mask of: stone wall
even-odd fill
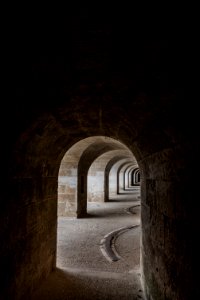
[[[178,34],[174,39],[169,36],[157,39],[141,37],[138,40],[135,36],[136,28],[130,23],[126,27],[122,21],[119,26],[100,26],[97,21],[95,27],[86,22],[77,22],[75,27],[66,26],[64,36],[68,38],[66,47],[62,48],[64,55],[58,50],[57,54],[40,54],[25,52],[27,34],[20,38],[18,33],[18,47],[9,46],[16,54],[8,52],[4,58],[8,82],[1,104],[2,115],[6,117],[1,119],[1,156],[2,160],[1,171],[2,176],[0,232],[1,248],[1,293],[3,299],[28,299],[28,295],[55,268],[58,174],[61,161],[67,151],[79,141],[91,136],[107,136],[122,142],[131,150],[138,162],[141,173],[142,227],[142,276],[147,298],[153,300],[179,299],[186,300],[199,298],[198,267],[199,247],[196,241],[199,235],[198,184],[198,168],[199,142],[197,96],[184,99],[184,88],[189,85],[191,72],[186,72],[185,58],[194,56],[184,52],[188,40],[179,41]],[[41,50],[41,44],[32,36],[31,44]],[[81,173],[87,165],[82,164]],[[97,158],[91,154],[91,161]]]

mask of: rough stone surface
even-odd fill
[[[3,83],[0,124],[1,132],[1,176],[0,245],[1,298],[8,300],[28,299],[32,292],[51,272],[55,266],[56,244],[57,202],[58,175],[61,161],[67,151],[76,143],[86,138],[96,136],[107,136],[121,142],[129,148],[137,160],[141,173],[141,262],[143,285],[148,299],[155,300],[182,300],[199,299],[199,258],[200,248],[197,240],[200,234],[199,215],[199,155],[200,151],[199,132],[198,84],[194,75],[198,60],[195,56],[197,35],[195,31],[196,26],[179,18],[186,15],[174,12],[176,23],[171,20],[170,13],[164,18],[165,8],[159,14],[160,19],[154,28],[150,28],[155,16],[148,12],[150,19],[145,23],[146,17],[142,10],[142,16],[136,19],[137,11],[121,5],[116,13],[109,11],[102,5],[98,7],[99,17],[96,10],[90,14],[88,9],[76,9],[77,14],[66,10],[62,25],[56,28],[55,14],[41,14],[42,23],[35,14],[33,20],[22,9],[11,13],[2,47]],[[159,35],[152,36],[159,29]],[[45,16],[49,16],[50,20],[45,20]]]
[[[92,202],[88,203],[88,210],[90,217],[85,219],[81,219],[62,217],[58,218],[58,228],[57,269],[41,287],[35,293],[31,300],[40,299],[58,300],[65,299],[144,299],[140,280],[141,276],[140,271],[140,228],[133,228],[127,232],[125,232],[118,236],[115,241],[115,248],[122,259],[115,262],[109,262],[100,250],[100,243],[102,238],[111,231],[126,226],[138,225],[140,221],[140,209],[134,209],[135,214],[127,214],[126,209],[131,206],[138,204],[138,192],[134,195],[127,195],[119,196],[113,201],[105,203],[96,203]]]

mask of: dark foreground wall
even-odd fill
[[[131,28],[129,33],[113,29],[94,30],[87,26],[80,26],[81,30],[77,34],[77,29],[69,35],[65,54],[37,55],[33,52],[20,52],[9,60],[9,82],[3,105],[2,115],[6,116],[6,120],[1,120],[2,143],[1,150],[2,163],[1,168],[2,180],[0,220],[1,262],[1,299],[27,299],[29,295],[55,267],[57,203],[57,188],[58,172],[61,160],[66,151],[80,139],[95,135],[109,136],[121,141],[132,150],[140,166],[142,178],[142,242],[141,246],[142,266],[142,279],[147,298],[153,300],[171,299],[186,300],[197,298],[198,292],[197,272],[198,260],[196,240],[199,235],[198,212],[198,201],[194,194],[198,184],[196,173],[199,148],[198,134],[196,129],[197,113],[192,99],[185,103],[182,80],[184,76],[178,44],[173,44],[171,40],[163,39],[151,39],[135,40],[133,47],[130,38]]]

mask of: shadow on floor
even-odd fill
[[[125,202],[123,203],[129,202],[138,201],[138,199],[127,199],[123,200],[119,199],[110,199],[105,203],[114,202]]]
[[[122,299],[126,300],[130,299],[134,300],[143,299],[142,290],[141,292],[139,281],[139,276],[136,274],[130,274],[126,275],[121,273],[103,272],[84,272],[78,273],[66,270],[59,269],[57,268],[48,278],[42,285],[33,295],[29,300],[69,300],[73,299],[80,300],[78,299],[85,300],[106,300],[116,299],[114,300]],[[130,289],[130,282],[133,283]],[[129,278],[127,281],[127,275]]]

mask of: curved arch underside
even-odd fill
[[[87,213],[87,201],[109,201],[109,195],[113,196],[117,195],[120,183],[124,192],[128,187],[128,183],[124,176],[120,179],[118,170],[121,166],[122,162],[128,161],[130,166],[138,166],[136,159],[130,150],[122,143],[112,138],[105,136],[94,136],[81,140],[73,145],[65,154],[61,162],[58,178],[58,216],[71,216],[84,217]]]

